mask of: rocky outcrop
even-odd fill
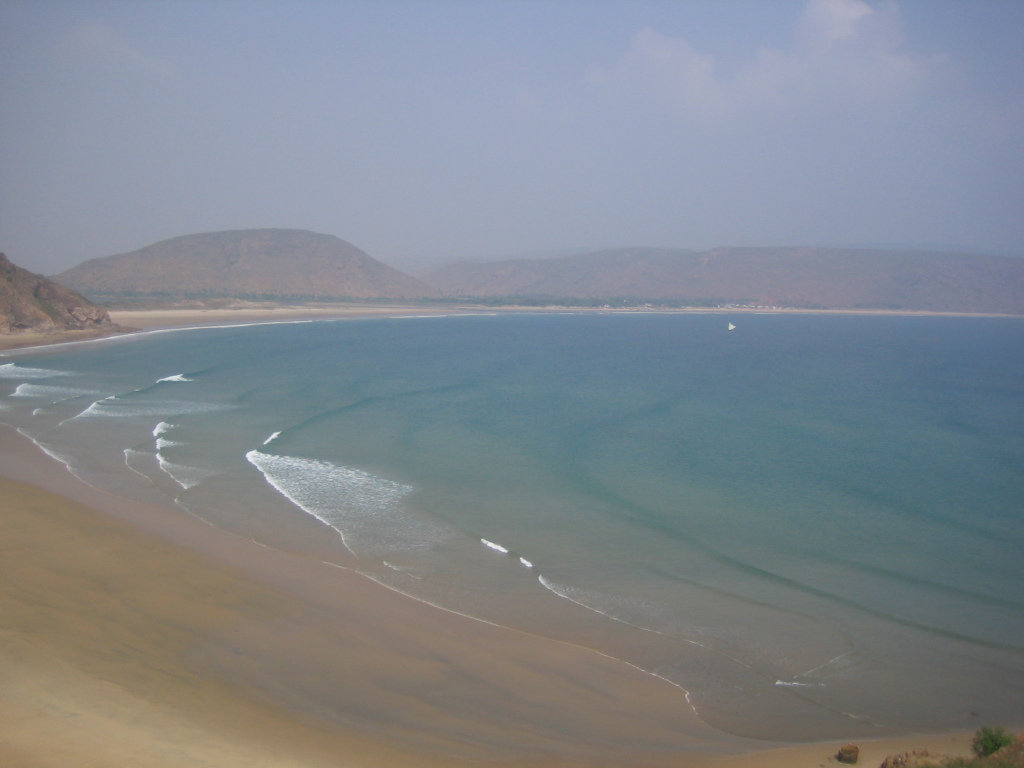
[[[926,749],[907,751],[888,756],[880,763],[879,768],[954,768],[966,766],[970,768],[1024,768],[1024,735],[987,756],[969,760],[961,757],[953,757],[948,755],[931,753]],[[976,746],[972,745],[973,750],[978,754]]]
[[[893,755],[887,756],[880,765],[879,768],[913,768],[924,765],[931,766],[943,759],[943,756],[932,756],[926,748],[921,750],[906,751]]]
[[[857,764],[859,757],[859,749],[856,745],[850,744],[841,746],[836,756],[837,761],[841,763],[852,764]]]
[[[0,254],[0,333],[9,334],[22,332],[53,333],[71,330],[118,330],[106,311],[70,290],[42,276],[30,272],[11,263],[4,254]]]

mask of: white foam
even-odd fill
[[[157,438],[176,426],[165,421],[160,421],[152,431],[153,438]]]
[[[157,458],[160,469],[170,477],[185,490],[194,487],[207,478],[218,473],[210,470],[170,462],[158,453]]]
[[[520,557],[519,560],[521,564],[527,568],[531,569],[534,568],[533,563],[522,557]]]
[[[101,400],[95,401],[89,405],[86,409],[67,420],[96,415],[106,415],[101,413],[102,403],[109,401],[113,401],[117,400],[117,395],[111,395]]]
[[[629,620],[621,614],[635,614],[638,608],[644,613],[649,613],[654,607],[642,601],[631,601],[609,595],[553,582],[543,575],[539,575],[538,580],[543,586],[555,594],[582,607],[621,623],[662,636],[667,633],[646,625],[642,618],[638,621],[636,616],[630,616]],[[679,639],[700,647],[707,647],[703,644],[693,639],[680,636]]]
[[[72,464],[71,457],[59,453],[41,442],[22,428],[17,428],[18,433],[29,439],[41,450],[51,458],[64,465],[67,470],[80,479],[84,480],[75,470]]]
[[[276,431],[264,440],[262,444],[264,445],[268,445],[275,440],[281,435],[281,431]]]
[[[133,459],[140,459],[151,462],[156,461],[156,456],[152,453],[132,448],[125,448],[123,452],[125,464],[129,470],[151,482],[153,481],[148,475],[133,466]]]
[[[48,399],[55,402],[89,394],[97,394],[93,391],[25,382],[21,384],[11,393],[10,397],[29,398]]]
[[[187,378],[185,374],[177,374],[174,375],[158,379],[156,383],[167,382],[190,382],[194,379]]]
[[[556,583],[541,574],[537,580],[546,588],[558,596],[568,600],[587,609],[601,614],[613,619],[618,620],[616,617],[605,611],[595,607],[591,593],[575,588],[569,586]]]
[[[66,421],[82,418],[105,417],[119,418],[176,415],[194,413],[201,413],[222,410],[224,406],[198,402],[178,401],[126,402],[120,396],[113,395],[94,402],[84,410]]]
[[[0,364],[0,378],[9,379],[36,379],[72,375],[68,372],[20,366],[14,363]]]
[[[183,443],[172,441],[162,437],[158,437],[156,440],[156,447],[158,451],[168,447],[171,447],[183,445]]]
[[[504,554],[510,553],[508,549],[498,544],[481,537],[480,542],[491,549]]]
[[[247,460],[260,470],[267,482],[286,498],[305,512],[338,531],[345,546],[355,554],[384,558],[389,552],[407,552],[430,548],[455,536],[454,530],[406,507],[402,500],[413,491],[412,487],[350,467],[340,466],[318,460],[269,454],[253,449],[245,455]]]

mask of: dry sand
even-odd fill
[[[243,322],[266,322],[311,319],[325,319],[355,317],[383,317],[415,315],[443,314],[452,312],[452,308],[421,307],[402,305],[342,305],[319,304],[302,306],[272,305],[211,309],[198,309],[192,308],[176,309],[114,310],[109,313],[113,322],[124,327],[146,329],[192,325],[220,324]]]
[[[112,335],[110,332],[104,332],[81,330],[77,331],[65,331],[54,333],[26,332],[12,333],[0,333],[0,351],[75,342],[87,341]]]
[[[89,488],[7,426],[0,429],[0,526],[0,766],[225,766],[543,766],[662,765],[726,768],[816,768],[834,764],[835,743],[776,748],[723,735],[699,722],[679,688],[587,649],[506,630],[432,608],[382,588],[348,569],[259,546],[179,513],[151,507]],[[933,753],[968,754],[969,734],[902,737],[861,743],[862,765],[875,766],[888,754],[925,747]],[[115,321],[145,327],[302,317],[304,312],[283,310],[249,316],[179,310]]]

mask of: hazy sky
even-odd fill
[[[182,234],[249,227],[302,228],[337,235],[385,262],[398,265],[576,247],[935,243],[1024,255],[1024,3],[1020,0],[498,0],[374,0],[367,2],[94,1],[0,0],[0,248],[16,263],[43,274]]]

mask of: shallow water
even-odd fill
[[[708,723],[742,735],[792,740],[1024,720],[1024,321],[988,318],[742,315],[731,333],[720,315],[563,315],[542,314],[289,323],[155,333],[8,358],[0,367],[1,420],[13,424],[90,483],[177,508],[272,545],[350,563],[387,586],[466,615],[594,647],[677,683]]]

